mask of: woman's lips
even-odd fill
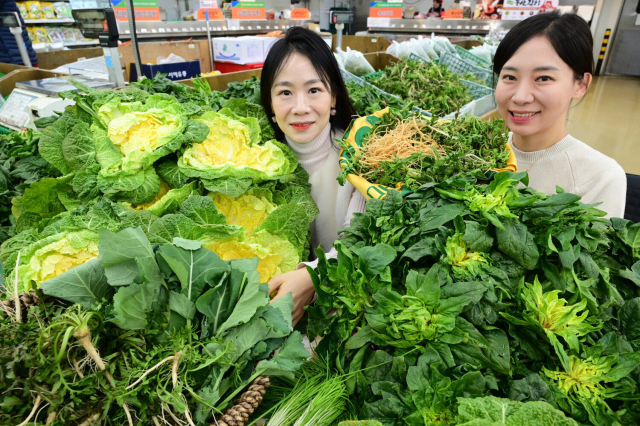
[[[290,124],[294,129],[299,130],[305,130],[311,126],[312,124],[313,126],[313,122],[308,122],[304,123],[292,123]]]
[[[539,113],[539,111],[537,112],[514,111],[513,111],[509,111],[511,121],[515,122],[516,123],[522,123],[530,121],[536,117]]]

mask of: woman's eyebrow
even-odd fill
[[[552,66],[543,66],[539,67],[535,67],[534,71],[559,71],[558,67]],[[512,71],[517,71],[519,70],[515,67],[511,66],[505,66],[501,69],[505,70]]]
[[[281,81],[274,84],[274,87],[278,86],[293,87],[294,85],[293,83],[286,81]],[[310,85],[319,83],[323,83],[322,80],[318,79],[313,79],[306,82],[305,81],[305,85]]]

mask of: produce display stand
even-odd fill
[[[261,76],[262,68],[259,69],[247,70],[205,77],[200,77],[208,83],[212,90],[217,91],[222,91],[226,90],[229,83],[236,82],[242,82],[253,77],[260,78]],[[178,81],[182,83],[193,86],[191,79]]]
[[[0,93],[3,97],[9,95],[15,88],[17,83],[53,77],[68,76],[68,74],[36,69],[34,68],[26,68],[24,69],[16,70],[4,76],[0,81]]]

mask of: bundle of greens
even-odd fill
[[[508,138],[503,132],[502,121],[498,120],[486,121],[474,116],[467,115],[447,121],[440,121],[435,118],[429,119],[412,110],[410,105],[402,110],[389,109],[381,118],[374,116],[368,117],[368,123],[373,126],[369,129],[363,128],[357,132],[362,138],[362,147],[356,147],[344,140],[342,144],[344,151],[350,158],[349,167],[343,168],[339,177],[343,183],[349,173],[361,176],[374,183],[392,187],[403,185],[412,191],[427,183],[440,182],[458,173],[473,173],[480,177],[492,170],[506,167],[509,154],[507,144]]]
[[[393,64],[384,69],[383,73],[373,75],[367,80],[375,86],[388,93],[399,96],[406,102],[410,102],[422,110],[429,111],[435,116],[444,116],[457,111],[464,105],[472,101],[469,91],[460,81],[461,77],[441,65],[414,60],[404,60]]]
[[[21,228],[16,229],[15,219],[11,217],[11,200],[22,195],[29,185],[45,177],[55,177],[61,174],[38,154],[38,143],[41,133],[28,129],[21,131],[0,135],[0,243],[20,232]]]
[[[524,402],[544,400],[581,424],[605,425],[636,424],[640,421],[640,345],[636,324],[640,318],[640,225],[621,219],[604,220],[604,212],[581,203],[578,195],[561,192],[548,196],[527,187],[527,173],[497,173],[489,185],[479,185],[472,175],[459,175],[438,183],[427,183],[405,198],[391,190],[384,200],[368,200],[366,213],[356,214],[340,240],[336,241],[337,259],[329,259],[318,249],[319,265],[311,274],[318,297],[314,307],[309,309],[308,332],[310,339],[323,335],[316,352],[330,359],[339,370],[354,375],[347,383],[351,398],[361,408],[358,419],[378,420],[385,425],[416,425],[483,424],[518,424],[519,414],[508,421],[493,417],[505,408],[507,414],[521,405],[482,411],[472,398],[492,396]],[[541,418],[551,419],[563,416],[535,408]],[[565,419],[559,424],[575,424]]]
[[[233,404],[236,395],[259,375],[291,377],[308,356],[299,333],[293,331],[291,313],[293,303],[290,295],[270,304],[268,286],[260,283],[256,259],[224,261],[197,241],[176,238],[170,243],[153,246],[138,226],[115,233],[105,230],[99,231],[96,241],[99,255],[79,266],[41,284],[43,293],[57,299],[43,297],[43,303],[21,311],[11,310],[0,314],[0,385],[3,390],[0,400],[0,424],[38,423],[51,425],[108,423],[113,424],[154,424],[207,424]],[[15,291],[8,282],[7,293]]]
[[[370,115],[387,107],[402,108],[402,103],[399,98],[391,96],[382,96],[379,92],[368,87],[360,85],[354,82],[347,82],[346,86],[348,90],[350,98],[358,115],[361,116],[365,116]]]

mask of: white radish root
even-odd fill
[[[18,281],[18,271],[20,259],[21,252],[19,251],[18,253],[15,270],[14,288],[15,310],[16,322],[21,323],[22,321],[22,312],[21,302],[19,298]]]

